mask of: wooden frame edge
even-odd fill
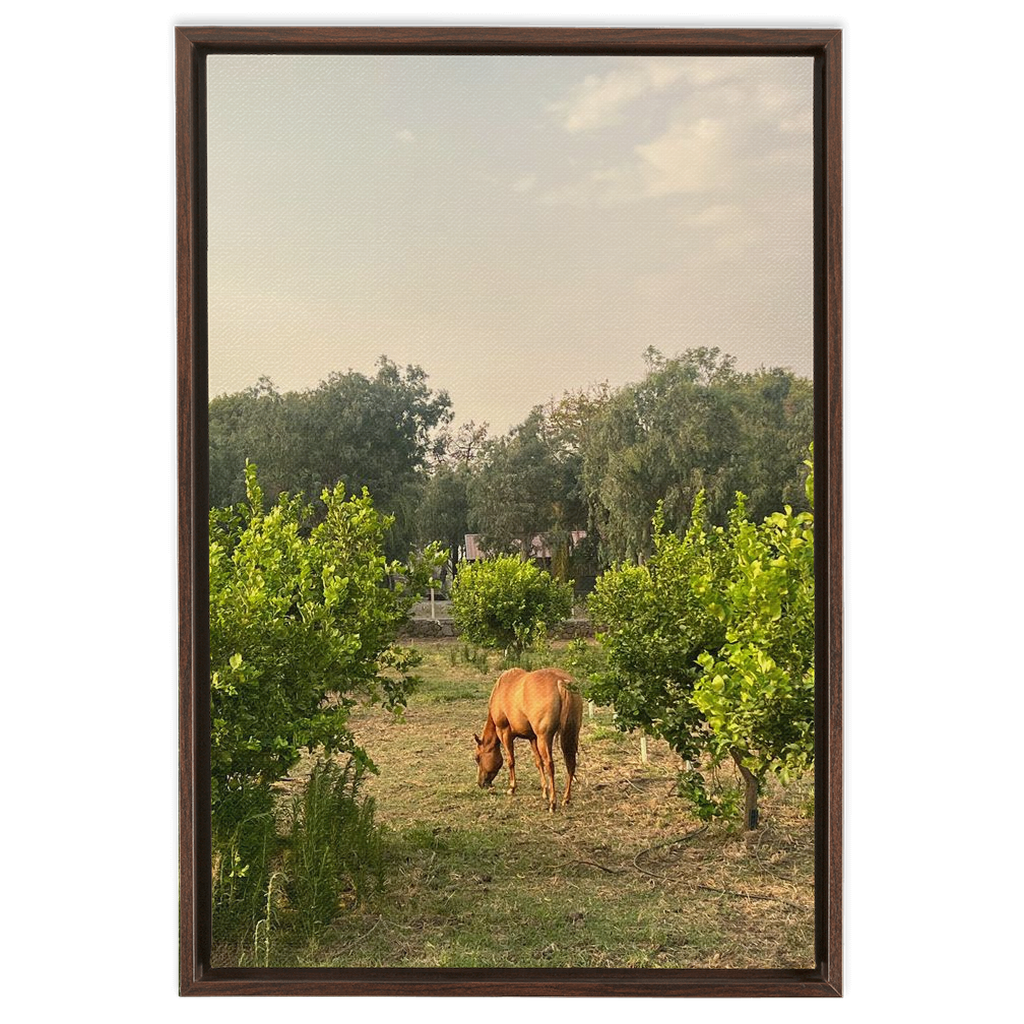
[[[179,995],[302,995],[836,997],[842,996],[843,623],[842,610],[842,134],[841,31],[788,29],[402,28],[233,28],[175,27],[177,271],[177,383],[179,619]],[[205,54],[267,50],[272,43],[275,52],[402,53],[605,53],[814,56],[816,68],[815,213],[815,508],[825,525],[826,555],[818,564],[818,654],[827,669],[819,683],[816,771],[816,970],[803,971],[591,969],[557,971],[469,969],[446,970],[208,969],[205,958],[210,919],[210,882],[196,867],[209,861],[209,796],[198,783],[209,775],[209,751],[198,738],[209,733],[209,710],[197,669],[209,660],[200,625],[208,618],[206,534],[196,525],[205,492],[206,409],[197,385],[206,381],[205,292],[205,126],[202,100]]]

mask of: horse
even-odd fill
[[[490,786],[502,767],[502,747],[507,755],[510,780],[509,795],[514,795],[516,787],[514,741],[518,738],[529,739],[545,798],[552,813],[556,807],[553,739],[559,734],[568,777],[562,803],[569,804],[576,767],[576,759],[583,704],[581,695],[574,689],[571,677],[556,669],[544,669],[528,672],[521,668],[513,668],[499,675],[491,694],[483,737],[474,735],[478,768],[478,785],[483,788]]]

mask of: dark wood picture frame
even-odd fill
[[[179,498],[180,993],[184,995],[687,996],[840,996],[842,991],[842,575],[841,32],[835,29],[409,28],[180,27],[176,31],[177,233],[177,423]],[[230,53],[389,54],[805,56],[814,58],[814,306],[815,512],[819,524],[816,578],[815,968],[806,970],[564,969],[211,969],[211,911],[210,746],[207,499],[208,447],[207,409],[205,56]]]

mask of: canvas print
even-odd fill
[[[813,58],[807,57],[210,54],[207,64],[210,655],[214,967],[814,968]]]

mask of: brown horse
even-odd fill
[[[571,677],[556,669],[543,669],[531,672],[515,667],[500,675],[491,694],[487,720],[482,738],[475,735],[479,786],[485,787],[491,784],[502,766],[502,746],[507,756],[510,779],[509,795],[514,794],[516,787],[515,764],[513,744],[516,738],[529,739],[549,810],[554,812],[556,805],[553,747],[554,735],[559,734],[568,777],[562,803],[569,803],[575,771],[583,702],[579,693],[573,689]]]

